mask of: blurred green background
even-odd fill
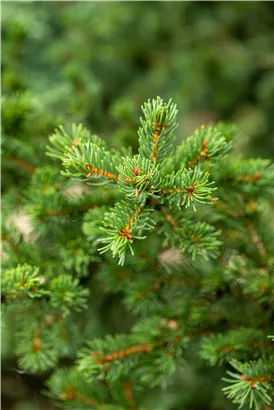
[[[179,116],[178,141],[186,138],[196,127],[213,121],[224,120],[237,122],[242,134],[237,142],[237,150],[245,155],[269,157],[274,155],[274,55],[274,8],[272,2],[83,2],[1,2],[2,16],[2,135],[4,151],[19,155],[34,166],[48,161],[44,154],[44,146],[50,133],[60,123],[68,125],[72,122],[81,122],[102,137],[108,139],[113,146],[132,145],[136,151],[138,143],[136,130],[138,126],[141,103],[158,95],[166,99],[172,98],[178,104]],[[44,379],[18,373],[11,350],[3,348],[2,369],[2,410],[49,410],[55,407],[39,394]],[[21,181],[13,173],[9,159],[3,156],[2,167],[2,187],[4,191],[11,184],[18,183],[24,186],[30,174],[22,172]]]

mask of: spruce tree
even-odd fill
[[[157,98],[144,103],[138,133],[139,149],[137,154],[129,147],[114,148],[79,124],[58,127],[50,137],[46,152],[49,159],[41,164],[26,144],[20,159],[9,152],[8,144],[4,145],[4,157],[25,173],[32,174],[26,180],[24,189],[14,186],[5,193],[2,202],[2,275],[3,325],[12,335],[10,342],[18,360],[18,367],[27,373],[46,375],[45,391],[62,409],[165,410],[188,408],[195,400],[187,395],[200,393],[200,405],[202,409],[208,393],[203,391],[203,384],[216,394],[215,385],[223,392],[223,408],[269,409],[274,398],[273,311],[273,209],[272,205],[274,167],[268,159],[244,158],[233,151],[233,143],[238,137],[239,131],[235,125],[222,122],[201,127],[179,145],[176,140],[177,114],[176,104]],[[18,208],[28,221],[28,231],[19,230],[16,217]]]

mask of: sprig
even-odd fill
[[[117,173],[117,166],[121,159],[117,154],[113,154],[110,152],[89,141],[83,144],[79,144],[72,150],[66,153],[63,159],[63,164],[66,170],[61,172],[64,176],[70,177],[79,181],[85,181],[91,185],[104,185],[112,183],[113,184],[118,181],[119,177]]]
[[[149,159],[141,158],[138,156],[131,158],[123,158],[123,162],[118,168],[120,176],[119,181],[119,185],[121,189],[125,194],[127,198],[134,200],[137,202],[144,203],[148,197],[153,197],[157,198],[157,193],[160,189],[160,180],[158,168],[153,165]]]
[[[207,172],[203,173],[196,166],[194,169],[182,170],[164,177],[161,188],[160,194],[162,197],[162,202],[166,199],[171,203],[175,203],[179,209],[184,206],[188,207],[192,205],[195,211],[195,201],[202,203],[209,202],[209,200],[213,200],[212,196],[212,192],[218,188],[210,186],[214,185],[214,181],[209,181],[209,175]]]
[[[228,152],[231,147],[231,141],[227,141],[227,134],[231,139],[231,134],[236,134],[237,130],[233,126],[233,130],[229,125],[225,126],[223,123],[212,126],[203,126],[198,129],[179,146],[176,152],[175,157],[173,160],[176,169],[181,169],[182,167],[191,168],[206,161],[212,166],[219,158],[223,158],[226,153]]]
[[[49,138],[50,142],[52,146],[47,146],[47,150],[46,154],[51,157],[56,158],[63,160],[64,155],[72,150],[73,151],[78,144],[83,144],[87,142],[91,142],[95,144],[99,147],[103,149],[107,149],[105,141],[101,139],[96,135],[92,135],[89,130],[83,127],[82,124],[78,124],[73,123],[72,126],[71,133],[67,132],[61,124]]]
[[[102,229],[107,235],[99,240],[106,245],[99,249],[100,253],[103,253],[111,249],[113,257],[117,255],[119,256],[119,264],[123,265],[125,260],[126,252],[128,247],[133,255],[134,253],[132,246],[133,239],[144,239],[147,237],[142,235],[144,231],[153,229],[154,223],[150,217],[151,209],[147,209],[143,207],[129,203],[121,202],[116,205],[112,210],[105,215],[104,225]]]
[[[25,264],[23,265],[19,265],[15,268],[6,270],[2,273],[2,292],[8,295],[9,298],[14,300],[28,297],[33,298],[40,297],[48,292],[43,288],[43,282],[39,276],[39,268]]]
[[[139,153],[141,158],[147,158],[155,164],[162,166],[174,149],[175,137],[175,131],[177,127],[177,110],[176,106],[171,99],[166,104],[159,96],[156,99],[150,100],[141,107],[144,115],[144,119],[140,117],[141,125],[138,132],[139,136],[139,146],[140,144]]]
[[[270,379],[266,363],[262,360],[245,363],[240,362],[235,359],[230,361],[230,365],[240,373],[234,373],[228,370],[227,373],[231,378],[223,378],[222,380],[230,384],[230,386],[225,387],[222,389],[228,398],[232,399],[232,402],[239,405],[239,409],[243,407],[245,403],[249,402],[249,409],[253,408],[255,410],[261,410],[266,405],[271,405],[272,399],[269,393],[271,394],[271,388]]]

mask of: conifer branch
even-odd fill
[[[84,144],[88,142],[95,144],[102,149],[106,149],[106,143],[96,135],[92,135],[89,131],[80,124],[72,124],[71,135],[66,131],[63,126],[59,126],[55,131],[55,133],[50,136],[49,139],[52,146],[47,146],[47,155],[57,159],[63,160],[64,155],[69,152],[74,151],[75,147]]]
[[[180,225],[178,223],[172,215],[168,212],[166,208],[162,207],[161,210],[161,211],[167,221],[174,229],[179,228]]]
[[[81,126],[73,124],[70,132],[60,126],[51,137],[47,155],[62,162],[62,175],[93,186],[107,185],[98,189],[81,186],[83,196],[71,199],[67,194],[71,184],[61,177],[59,170],[49,165],[35,168],[30,165],[34,150],[18,140],[11,147],[5,146],[6,159],[32,172],[29,185],[21,195],[17,188],[7,194],[4,205],[6,215],[10,206],[16,211],[18,203],[31,217],[32,229],[39,234],[28,244],[19,229],[15,229],[7,218],[3,219],[4,267],[2,278],[3,297],[8,320],[17,318],[12,331],[19,368],[35,374],[59,367],[61,358],[73,358],[87,338],[92,338],[78,355],[77,363],[67,371],[59,369],[53,373],[48,384],[51,396],[65,409],[134,410],[143,405],[141,390],[166,384],[188,358],[184,352],[189,343],[192,351],[201,341],[200,356],[212,365],[229,363],[235,370],[228,372],[224,393],[236,404],[258,410],[269,406],[273,398],[274,372],[273,342],[269,340],[273,315],[273,279],[270,253],[272,236],[265,230],[260,237],[263,227],[270,225],[271,206],[267,202],[273,183],[273,165],[262,159],[245,160],[239,157],[226,157],[237,132],[235,127],[221,123],[214,126],[201,127],[176,148],[175,143],[177,109],[171,100],[165,103],[160,97],[144,104],[139,134],[139,155],[133,155],[130,148],[119,151],[107,147],[104,141]],[[124,324],[113,321],[112,332],[118,327],[122,333],[93,338],[107,332],[107,322],[101,327],[98,318],[112,295],[123,305],[126,319]],[[110,256],[95,254],[99,243],[99,253],[111,252]],[[217,186],[220,199],[212,198]],[[145,241],[146,234],[154,230],[153,236]],[[118,256],[119,268],[111,258]],[[12,167],[12,178],[18,170]],[[87,313],[79,315],[86,308]]]
[[[32,173],[35,172],[36,168],[31,164],[25,160],[17,157],[13,157],[9,156],[8,157],[7,159],[13,163],[22,167]]]
[[[187,168],[192,168],[205,161],[210,162],[210,165],[214,165],[217,160],[225,155],[231,149],[231,142],[227,140],[226,135],[230,126],[222,124],[214,126],[203,126],[195,131],[192,136],[186,139],[178,148],[175,155],[174,161],[176,169]],[[234,129],[233,134],[238,133]]]
[[[204,359],[209,360],[211,364],[222,363],[229,360],[234,357],[242,358],[244,354],[252,349],[256,358],[260,351],[261,351],[274,349],[274,343],[266,343],[266,332],[262,332],[261,330],[249,328],[240,328],[236,330],[232,329],[225,334],[217,334],[208,336],[204,339],[201,354]]]
[[[139,143],[140,147],[139,152],[141,158],[145,158],[151,161],[155,164],[157,163],[161,166],[171,153],[173,150],[173,145],[175,141],[175,131],[177,127],[176,116],[177,118],[177,110],[171,99],[167,104],[159,97],[156,99],[150,100],[141,107],[144,115],[144,119],[140,118],[141,126],[138,131],[139,137]]]
[[[153,229],[154,223],[149,216],[151,210],[140,206],[136,206],[128,203],[122,202],[116,205],[113,210],[105,215],[104,225],[102,229],[108,236],[100,238],[100,242],[107,244],[98,250],[102,253],[111,250],[114,257],[117,253],[119,257],[119,264],[123,265],[125,260],[126,252],[128,247],[133,255],[134,253],[131,245],[134,239],[145,239],[145,237],[141,236],[144,230],[149,230]]]
[[[227,162],[225,167],[220,167],[218,170],[218,178],[227,183],[231,183],[235,188],[240,189],[243,194],[247,197],[272,193],[272,188],[274,176],[274,167],[270,160],[262,159],[244,159],[237,156],[232,161],[231,157]]]
[[[84,394],[78,392],[72,387],[68,387],[65,392],[59,395],[60,400],[65,401],[69,400],[74,401],[78,401],[87,404],[91,406],[95,409],[101,409],[105,408],[103,404],[99,403],[92,398],[84,395]]]
[[[123,158],[123,162],[118,168],[120,176],[119,183],[120,189],[125,193],[127,198],[134,200],[141,203],[144,203],[148,197],[157,197],[156,195],[160,188],[160,178],[158,169],[153,165],[149,159],[141,158],[138,156],[131,158]]]
[[[220,210],[220,211],[225,213],[228,214],[234,218],[238,218],[242,215],[239,212],[233,209],[227,205],[228,204],[220,200],[216,201],[210,200],[212,201],[208,201],[213,204],[216,209]]]
[[[117,182],[119,178],[117,171],[117,166],[120,161],[120,157],[115,154],[114,155],[89,141],[82,145],[78,144],[71,152],[67,152],[63,159],[63,164],[67,171],[62,171],[62,175],[73,178],[80,181],[85,181],[92,185],[102,185],[111,182]]]
[[[117,360],[120,360],[131,355],[133,355],[141,353],[149,352],[153,349],[153,345],[149,344],[140,344],[138,345],[134,345],[126,348],[119,351],[110,353],[104,356],[99,353],[95,352],[90,353],[91,357],[93,357],[100,366]]]
[[[272,401],[271,395],[271,386],[270,379],[268,372],[268,366],[261,360],[246,363],[242,363],[234,359],[230,361],[230,365],[240,373],[234,373],[228,370],[227,373],[231,378],[229,379],[223,378],[224,381],[230,384],[230,385],[222,389],[228,398],[232,399],[232,402],[238,404],[240,409],[247,402],[249,402],[249,407],[259,410],[266,405],[270,405]]]
[[[9,298],[18,300],[27,296],[31,298],[40,297],[48,293],[43,287],[40,280],[38,275],[39,269],[38,267],[33,267],[26,264],[24,265],[18,265],[16,268],[4,271],[2,278],[2,291],[7,294]]]
[[[174,221],[172,225],[174,230],[170,232],[167,230],[162,230],[165,237],[163,244],[166,246],[174,248],[180,248],[183,253],[186,251],[191,255],[194,260],[197,255],[201,255],[207,260],[209,256],[216,259],[219,253],[219,249],[222,242],[218,238],[222,232],[218,231],[212,226],[206,223],[193,220],[188,220],[184,218],[180,219],[174,229]]]
[[[134,402],[134,400],[132,392],[132,384],[130,380],[124,382],[123,387],[124,387],[125,395],[130,405],[130,410],[136,410],[136,406]]]
[[[93,384],[74,367],[68,370],[66,369],[59,369],[52,375],[48,382],[50,390],[47,395],[54,398],[59,401],[60,404],[71,409],[75,409],[112,410],[127,410],[124,406],[112,404],[109,403],[109,392],[105,391],[100,384],[95,380]]]
[[[61,160],[66,169],[62,174],[69,177],[78,177],[78,180],[85,181],[92,185],[101,185],[110,182],[117,182],[119,178],[116,166],[120,161],[120,155],[116,152],[111,152],[107,150],[106,145],[103,140],[95,135],[91,135],[89,131],[84,128],[80,125],[72,124],[72,133],[69,135],[61,125],[49,139],[53,147],[47,146],[47,155]]]
[[[200,172],[197,167],[196,168],[187,170],[179,171],[177,173],[173,173],[163,178],[162,188],[160,192],[163,196],[168,199],[170,203],[175,202],[179,209],[183,206],[189,207],[191,204],[195,210],[195,201],[202,203],[208,202],[213,200],[212,196],[212,192],[218,188],[212,188],[211,186],[215,182],[209,182],[209,174]]]
[[[179,352],[186,346],[187,340],[182,338],[182,329],[180,329],[176,321],[170,320],[165,320],[159,317],[154,317],[153,320],[146,320],[135,326],[131,335],[119,335],[115,337],[108,336],[103,340],[94,340],[88,343],[89,347],[85,348],[80,355],[78,365],[79,371],[83,374],[93,374],[100,378],[105,379],[111,382],[117,377],[117,371],[122,377],[128,378],[129,372],[133,379],[137,377],[145,383],[156,385],[162,380],[164,374],[168,374],[174,372],[176,367],[174,362],[177,360]],[[151,360],[154,364],[154,369],[159,369],[158,377],[153,379],[153,372],[151,372]],[[145,374],[141,373],[141,368],[136,368],[136,364],[140,361],[149,373]],[[154,326],[154,333],[152,337],[147,335],[147,330],[148,326]],[[168,357],[168,363],[164,362]]]

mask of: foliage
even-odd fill
[[[273,16],[271,3],[205,2],[148,2],[27,2],[23,3],[3,2],[2,7],[2,331],[3,407],[15,409],[5,395],[7,383],[22,381],[44,388],[43,393],[49,397],[45,409],[49,410],[54,403],[64,409],[159,410],[206,408],[269,410],[273,399],[273,236],[273,166],[267,158],[274,152],[270,136],[273,129],[272,27]]]
[[[176,120],[176,105],[158,97],[142,106],[145,120],[141,119],[139,153],[134,155],[128,150],[109,149],[99,137],[93,136],[81,125],[73,125],[70,133],[60,126],[51,137],[46,153],[55,160],[53,169],[43,165],[35,171],[22,200],[22,209],[31,215],[31,224],[38,230],[36,238],[27,240],[16,235],[16,226],[3,221],[4,250],[10,257],[5,257],[2,290],[8,309],[21,311],[16,320],[16,352],[20,368],[35,373],[56,369],[48,382],[48,394],[68,409],[86,408],[97,409],[147,408],[141,392],[157,388],[169,388],[178,372],[187,372],[188,353],[196,344],[195,353],[214,366],[229,363],[239,373],[227,372],[231,379],[222,378],[229,385],[223,388],[224,394],[242,407],[247,404],[256,410],[271,403],[274,377],[272,343],[269,339],[273,310],[272,293],[271,242],[261,229],[261,220],[269,212],[265,209],[271,189],[274,173],[270,161],[259,159],[229,159],[234,134],[238,132],[236,128],[223,123],[198,130],[176,149],[174,135]],[[119,295],[124,309],[134,315],[126,329],[115,334],[91,330],[96,324],[96,316],[102,308],[99,300],[112,293]],[[67,192],[71,187],[71,181],[76,181],[85,193],[72,199]],[[62,370],[61,360],[64,356],[77,359],[70,369]],[[60,175],[56,174],[56,160],[62,164]],[[32,242],[36,253],[30,254],[28,242]],[[7,196],[3,212],[9,212]],[[212,193],[220,186],[218,199]],[[241,208],[233,206],[239,199]],[[182,167],[178,165],[182,155]],[[223,157],[228,155],[224,165]]]

